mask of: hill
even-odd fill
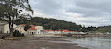
[[[108,32],[111,33],[111,26],[100,26],[102,27],[97,27],[99,28],[95,31],[99,32],[104,33]]]
[[[15,21],[15,24],[26,24],[39,25],[44,27],[44,29],[50,29],[54,30],[63,29],[67,29],[71,31],[80,31],[81,25],[77,25],[76,23],[72,22],[70,22],[62,20],[58,20],[50,18],[51,19],[38,17],[34,17],[30,19],[22,18]]]

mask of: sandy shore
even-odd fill
[[[77,45],[77,44],[66,43],[62,43],[50,42],[48,41],[68,41],[66,40],[58,39],[54,38],[56,39],[52,38],[44,38],[46,39],[42,38],[34,38],[30,37],[32,38],[28,38],[16,40],[0,40],[0,49],[89,49],[84,47],[78,46]],[[70,41],[69,40],[69,42],[70,42]]]

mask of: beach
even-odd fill
[[[71,44],[73,43],[65,43],[51,42],[52,41],[64,41],[71,42],[71,41],[60,39],[62,38],[43,38],[29,37],[31,38],[26,38],[15,40],[0,40],[0,49],[89,49],[84,47],[78,46],[78,44],[73,44],[75,43]]]

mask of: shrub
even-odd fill
[[[24,28],[25,32],[26,31],[30,28],[31,28],[31,26],[27,24]]]
[[[24,34],[22,34],[17,30],[16,29],[13,33],[13,36],[16,37],[24,37]]]

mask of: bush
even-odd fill
[[[16,29],[13,33],[13,36],[16,37],[24,37],[24,34],[22,34],[17,30]]]
[[[25,32],[26,31],[30,28],[31,28],[31,26],[27,24],[24,28]]]

